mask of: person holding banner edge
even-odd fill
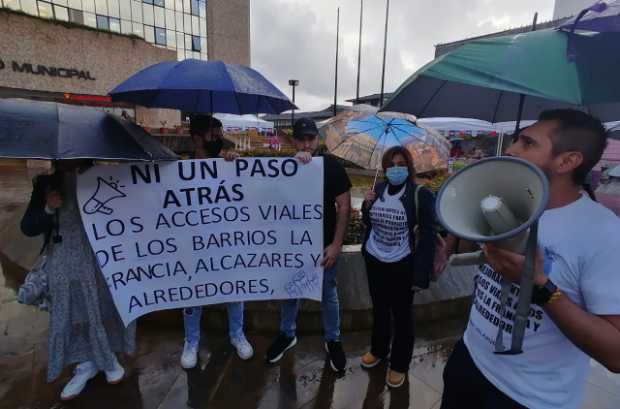
[[[230,162],[240,156],[232,151],[223,151],[224,143],[222,129],[222,123],[214,117],[206,115],[195,115],[190,118],[190,134],[195,145],[194,159],[216,158],[221,157]],[[183,308],[185,339],[183,351],[181,357],[181,364],[183,368],[188,369],[194,368],[197,364],[200,339],[200,326],[202,314],[202,307]],[[229,327],[229,338],[239,357],[244,360],[252,359],[254,353],[253,347],[248,341],[243,331],[244,308],[244,302],[227,303],[227,311]]]
[[[412,307],[415,287],[428,288],[434,264],[436,231],[435,226],[435,200],[432,192],[415,183],[416,172],[411,154],[405,147],[395,146],[384,152],[382,164],[388,182],[377,185],[374,190],[367,193],[362,208],[363,220],[367,227],[364,243],[362,250],[365,261],[370,293],[373,305],[373,325],[370,350],[362,356],[361,366],[368,369],[373,368],[390,355],[390,367],[386,379],[387,386],[398,388],[404,384],[412,357],[414,342],[414,320]],[[394,328],[392,337],[392,316]]]
[[[599,161],[607,143],[607,133],[599,120],[581,111],[562,109],[543,112],[536,123],[520,131],[506,153],[537,165],[549,179],[550,196],[547,208],[539,220],[538,240],[541,246],[536,264],[532,305],[522,355],[497,355],[492,351],[499,318],[502,330],[510,337],[511,317],[500,316],[495,308],[499,303],[498,295],[490,289],[504,277],[515,283],[519,283],[525,257],[486,243],[484,250],[488,264],[481,266],[475,282],[474,303],[463,339],[457,343],[444,369],[444,387],[441,409],[454,409],[466,406],[491,409],[520,408],[529,407],[539,409],[561,408],[574,409],[580,407],[589,370],[589,361],[592,357],[614,373],[620,373],[620,275],[617,267],[620,263],[620,220],[610,211],[583,194],[581,187],[588,173]],[[514,284],[510,293],[518,295],[518,285]]]
[[[346,368],[346,357],[342,347],[340,333],[340,316],[336,277],[336,263],[341,250],[349,218],[351,205],[350,190],[352,186],[344,167],[330,155],[322,155],[324,163],[323,206],[324,255],[322,263],[324,268],[322,290],[322,316],[324,331],[324,347],[328,356],[331,368],[338,373]],[[268,349],[266,359],[268,363],[276,363],[283,357],[286,352],[297,344],[296,329],[296,320],[300,305],[300,299],[284,300],[281,307],[280,333]],[[312,161],[312,157],[318,154],[319,146],[318,130],[314,121],[307,118],[301,118],[296,121],[293,128],[293,143],[298,152],[294,157],[304,164]]]

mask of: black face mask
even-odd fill
[[[223,142],[220,138],[215,140],[209,141],[204,141],[204,147],[209,157],[218,157],[223,147]]]

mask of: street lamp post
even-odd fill
[[[292,88],[292,101],[294,105],[295,103],[295,87],[299,85],[299,80],[293,79],[289,79],[289,84]],[[293,128],[294,124],[294,118],[295,120],[294,113],[295,109],[293,108],[291,111],[291,129]]]

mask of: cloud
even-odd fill
[[[341,16],[338,103],[355,97],[360,0],[253,0],[251,20],[252,34],[252,65],[278,86],[285,94],[290,95],[289,78],[300,80],[296,98],[297,105],[304,110],[323,109],[333,102],[336,31],[336,7],[341,6]],[[417,69],[433,58],[436,44],[458,40],[530,23],[535,12],[539,11],[539,21],[550,20],[553,9],[553,0],[439,0],[391,0],[386,69],[386,92],[392,91]],[[379,92],[380,88],[385,16],[385,0],[365,0],[360,95]]]

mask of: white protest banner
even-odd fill
[[[320,300],[323,270],[321,265],[323,246],[323,158],[315,158],[306,166],[291,158],[241,158],[230,162],[219,159],[191,160],[142,164],[127,164],[93,167],[78,178],[78,199],[85,231],[98,260],[120,315],[125,325],[142,315],[157,310],[250,300],[301,298]]]

